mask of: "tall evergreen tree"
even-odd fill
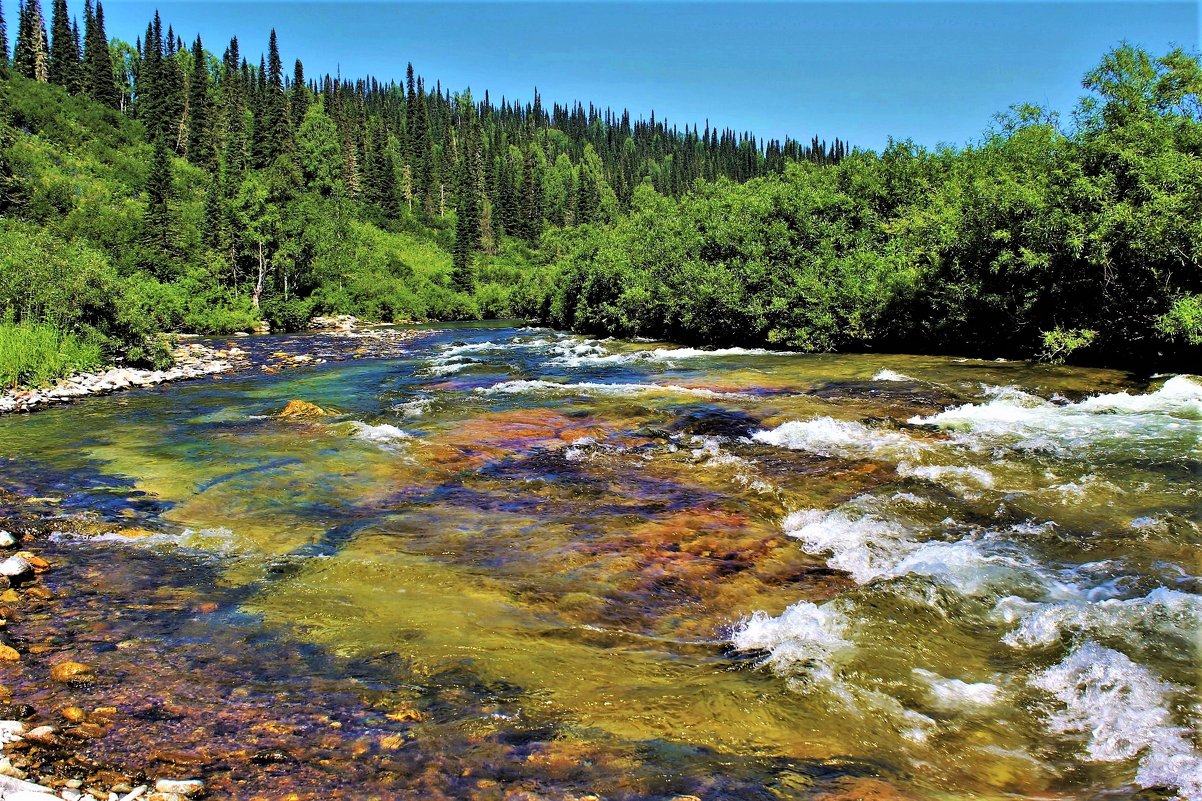
[[[27,0],[21,11],[14,55],[14,66],[18,73],[29,79],[45,82],[49,81],[49,49],[44,21],[39,0]]]
[[[51,35],[48,68],[48,78],[50,82],[68,88],[73,81],[79,60],[79,56],[69,17],[66,0],[53,0],[52,10]]]
[[[119,108],[121,100],[114,76],[113,64],[105,31],[103,7],[98,1],[93,14],[92,0],[85,0],[84,33],[84,41],[82,67],[82,82],[86,93],[95,100],[112,108]]]
[[[211,170],[215,162],[215,149],[211,129],[211,115],[209,89],[209,71],[201,39],[198,35],[192,49],[193,68],[189,85],[188,110],[187,155],[189,161],[199,167]]]
[[[172,196],[172,172],[168,145],[161,140],[155,143],[152,163],[146,186],[147,208],[143,228],[143,240],[148,249],[154,271],[162,275],[166,265],[166,260],[172,251],[170,200]]]
[[[480,186],[482,182],[481,167],[481,144],[476,110],[469,91],[459,99],[459,167],[457,177],[456,220],[456,240],[453,256],[452,282],[459,291],[470,292],[474,290],[475,280],[473,265],[473,255],[479,250],[481,210]]]
[[[9,64],[9,52],[6,23],[3,12],[2,3],[0,3],[0,72],[6,70]]]
[[[300,59],[295,59],[290,101],[291,129],[294,132],[298,131],[304,120],[310,100],[308,88],[305,81],[303,65]]]

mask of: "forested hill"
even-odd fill
[[[523,315],[575,330],[710,344],[769,345],[807,350],[891,349],[1176,366],[1197,362],[1202,341],[1202,71],[1196,56],[1177,51],[1158,58],[1126,45],[1108,53],[1083,82],[1086,94],[1068,122],[1044,108],[1015,106],[976,145],[931,151],[900,141],[877,153],[834,144],[763,141],[729,131],[672,127],[578,104],[549,108],[452,92],[409,73],[404,84],[307,78],[299,61],[286,71],[274,33],[256,65],[232,39],[218,56],[197,39],[189,45],[156,15],[133,45],[106,38],[102,5],[86,1],[78,28],[64,0],[54,0],[48,33],[38,0],[23,3],[11,63],[5,41],[0,75],[0,315],[0,381],[29,381],[33,373],[1,364],[33,327],[65,351],[147,361],[158,331],[233,332],[267,318],[276,329],[300,328],[313,313],[348,313],[385,321]]]

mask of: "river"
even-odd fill
[[[586,798],[999,798],[1202,797],[1199,625],[1202,620],[1202,382],[1186,375],[1136,381],[1123,372],[936,357],[798,354],[603,340],[498,323],[426,331],[402,358],[344,362],[114,395],[0,422],[0,486],[47,505],[61,608],[26,625],[45,650],[98,665],[102,679],[86,692],[117,705],[131,722],[85,748],[92,757],[145,768],[195,760],[218,797]],[[51,705],[72,700],[28,669],[7,681]],[[294,398],[332,410],[332,416],[299,420],[274,416]]]

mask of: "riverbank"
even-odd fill
[[[352,317],[320,318],[309,333],[281,336],[246,336],[222,341],[198,341],[193,335],[176,335],[187,339],[173,349],[174,366],[163,371],[114,366],[104,371],[79,373],[61,380],[50,388],[20,388],[0,394],[0,413],[29,412],[86,398],[131,389],[155,387],[163,384],[208,378],[218,379],[227,374],[256,370],[270,374],[284,370],[349,359],[394,357],[402,352],[402,346],[421,334],[417,329],[397,329],[364,322]]]

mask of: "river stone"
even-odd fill
[[[0,776],[0,792],[6,800],[16,797],[14,794],[22,792],[44,794],[50,794],[51,798],[54,798],[51,788],[41,785],[7,776]]]
[[[4,796],[5,801],[63,801],[51,791],[17,790],[10,792],[6,792]]]
[[[161,793],[172,793],[187,797],[197,795],[203,792],[205,788],[204,782],[196,779],[182,780],[160,779],[155,784],[155,791]]]
[[[33,567],[28,560],[20,556],[11,556],[0,563],[0,575],[6,576],[12,578],[20,577],[29,574],[33,573]]]
[[[284,419],[320,417],[327,416],[331,413],[316,404],[301,400],[291,400],[277,416]]]
[[[72,661],[66,661],[53,666],[50,671],[51,678],[55,681],[63,683],[92,679],[94,672],[92,666]]]

